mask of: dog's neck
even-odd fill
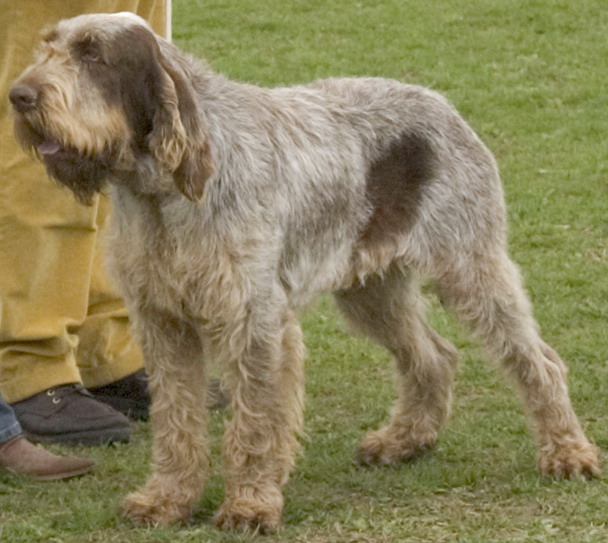
[[[178,193],[171,173],[167,171],[160,169],[156,160],[150,155],[142,154],[135,159],[133,169],[119,169],[113,172],[110,183],[121,187],[136,195],[146,196],[154,196],[173,195]]]

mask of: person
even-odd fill
[[[78,204],[71,194],[50,181],[43,167],[20,149],[15,141],[7,96],[12,80],[31,62],[42,29],[61,19],[89,12],[132,11],[148,20],[156,32],[169,37],[171,0],[87,0],[64,2],[40,2],[36,0],[0,0],[3,15],[0,21],[0,137],[0,392],[12,407],[25,435],[32,440],[90,445],[129,440],[131,431],[128,417],[147,418],[149,399],[140,349],[130,335],[128,317],[123,302],[105,273],[101,236],[110,212],[107,198],[100,197],[89,207]],[[24,439],[5,446],[4,453],[28,447]]]
[[[58,456],[40,447],[36,446],[26,439],[12,409],[0,395],[0,470],[7,471],[20,475],[24,475],[36,480],[48,481],[69,478],[85,474],[93,469],[94,461],[88,459],[72,456]]]

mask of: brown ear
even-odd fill
[[[187,77],[177,62],[171,59],[172,46],[163,43],[159,52],[160,75],[159,102],[152,121],[152,130],[147,138],[150,150],[163,167],[172,172],[177,188],[191,201],[200,201],[203,195],[205,182],[214,170],[204,114],[197,103],[194,91]]]

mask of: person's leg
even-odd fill
[[[98,263],[95,251],[98,240],[97,214],[99,202],[88,208],[77,203],[69,193],[59,189],[51,182],[41,166],[23,153],[16,145],[12,132],[12,122],[6,106],[2,104],[0,111],[0,311],[0,390],[19,412],[24,400],[37,396],[37,400],[46,400],[39,408],[48,412],[69,396],[62,386],[60,397],[45,397],[46,392],[62,385],[82,381],[76,364],[77,332],[91,312],[89,298],[93,272]],[[79,3],[45,3],[24,0],[18,3],[9,3],[5,15],[0,22],[0,54],[2,61],[0,72],[0,94],[6,95],[11,82],[33,57],[33,51],[39,38],[37,31],[57,20],[84,12],[132,10],[151,20],[160,32],[165,30],[166,2],[159,0],[84,1]],[[107,360],[83,361],[83,371],[93,386],[129,375],[141,367],[141,360],[130,356],[123,357],[126,318],[121,316],[120,333],[108,332],[105,337],[110,344],[116,339],[115,347],[97,345],[94,349],[83,340],[83,355],[92,352],[113,352]],[[96,401],[73,386],[69,397],[92,406]],[[114,425],[120,428],[121,438],[128,427],[127,419],[114,417]],[[61,414],[65,415],[65,405],[72,402],[63,401]],[[80,408],[68,411],[73,414],[83,412]],[[111,414],[106,411],[102,416],[106,418]],[[60,412],[55,410],[54,421]],[[102,320],[98,313],[95,320]]]
[[[7,471],[26,476],[39,480],[51,480],[62,479],[84,474],[93,468],[94,462],[85,458],[57,456],[45,450],[30,443],[23,435],[22,430],[11,407],[0,397],[0,470]]]
[[[22,434],[22,429],[11,408],[0,396],[0,445],[6,443]]]
[[[11,404],[51,387],[81,380],[75,362],[76,336],[68,333],[67,327],[85,320],[93,250],[96,237],[95,217],[98,206],[85,207],[78,204],[69,193],[58,188],[48,177],[42,166],[24,153],[17,145],[13,135],[12,120],[6,105],[0,111],[0,298],[0,387],[5,398]],[[57,4],[41,4],[26,0],[18,3],[7,3],[8,12],[0,21],[0,51],[3,69],[0,75],[0,95],[7,96],[11,82],[31,60],[40,29],[67,10]]]
[[[103,196],[99,199],[97,224],[100,234],[100,242],[96,244],[91,275],[87,316],[82,325],[75,330],[79,340],[76,357],[82,381],[95,397],[134,419],[147,419],[150,400],[143,365],[143,356],[138,343],[132,336],[127,311],[123,302],[106,272],[103,237],[110,210],[109,200]]]
[[[147,419],[150,400],[143,365],[143,356],[139,346],[132,336],[127,313],[124,303],[106,272],[105,261],[105,250],[103,239],[111,210],[109,199],[102,195],[99,200],[96,221],[98,240],[94,249],[87,316],[83,323],[76,330],[79,340],[76,358],[82,381],[95,397],[134,419]],[[87,7],[87,11],[133,11],[148,21],[158,35],[170,37],[170,0],[119,0],[109,1],[98,0],[95,6]]]

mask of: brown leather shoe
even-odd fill
[[[99,445],[115,442],[129,442],[131,432],[129,419],[106,404],[98,401],[81,384],[71,384],[52,388],[11,405],[26,437],[35,442],[51,442],[82,445]]]
[[[70,478],[84,474],[92,470],[94,466],[94,462],[88,459],[70,456],[57,456],[33,444],[22,435],[0,445],[0,468],[20,475],[24,475],[36,480],[46,481]]]

